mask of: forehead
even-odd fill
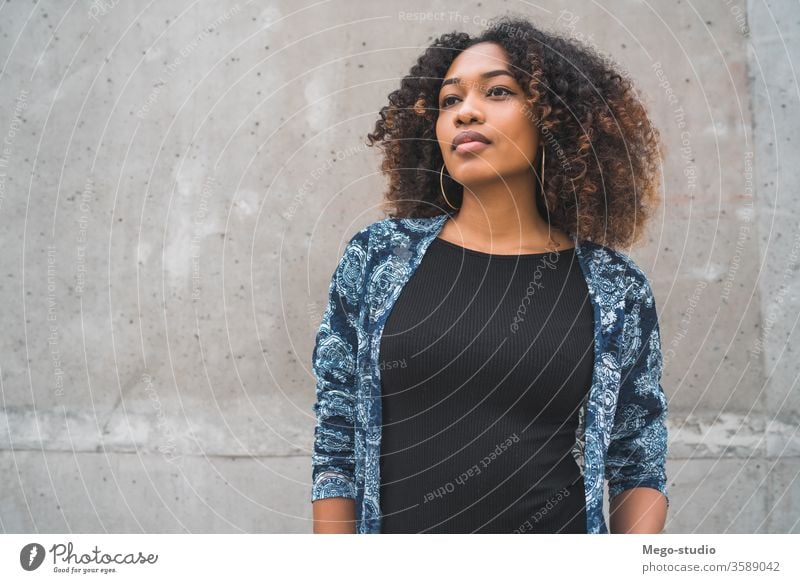
[[[509,64],[506,52],[501,46],[495,43],[487,42],[483,42],[472,46],[461,52],[454,60],[451,64],[444,78],[457,77],[461,78],[476,77],[486,71],[503,68],[508,68]]]

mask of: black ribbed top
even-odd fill
[[[557,253],[497,255],[474,251],[436,237],[399,296],[384,326],[380,347],[383,422],[380,457],[382,533],[528,533],[586,533],[584,485],[578,464],[572,454],[579,410],[591,384],[594,359],[593,309],[574,247]]]

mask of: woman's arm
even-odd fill
[[[312,503],[313,511],[313,532],[316,534],[356,534],[356,522],[355,500],[348,498],[338,497],[336,498],[318,499]]]
[[[351,238],[330,281],[327,306],[322,318],[312,355],[312,367],[316,380],[316,401],[313,407],[316,417],[312,458],[312,487],[311,496],[314,518],[314,532],[355,532],[355,504],[357,490],[355,480],[355,411],[358,381],[357,371],[358,331],[360,324],[360,301],[364,278],[368,240],[368,230],[364,228]]]
[[[632,294],[626,306],[621,357],[621,383],[605,469],[609,485],[611,532],[660,533],[663,529],[669,504],[666,475],[667,431],[666,423],[667,401],[660,382],[663,364],[656,304],[649,282],[642,273],[643,282]]]
[[[615,534],[625,533],[636,534],[658,534],[663,530],[666,518],[667,508],[667,499],[660,491],[646,487],[636,487],[624,491],[612,500],[610,507],[610,533]]]

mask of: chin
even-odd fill
[[[504,173],[502,169],[492,165],[489,161],[477,159],[460,162],[457,170],[452,176],[461,184],[467,186],[471,184],[479,184],[498,181]]]

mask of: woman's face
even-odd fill
[[[474,45],[460,53],[447,71],[438,96],[439,114],[436,126],[436,134],[448,173],[458,182],[468,187],[509,178],[516,174],[527,173],[534,177],[532,167],[536,159],[540,133],[528,112],[525,93],[512,75],[505,50],[496,43],[486,42]],[[469,134],[458,135],[472,130],[484,136],[472,135],[473,140],[485,139],[489,144],[478,141],[466,142],[454,148],[454,144],[464,139]]]

